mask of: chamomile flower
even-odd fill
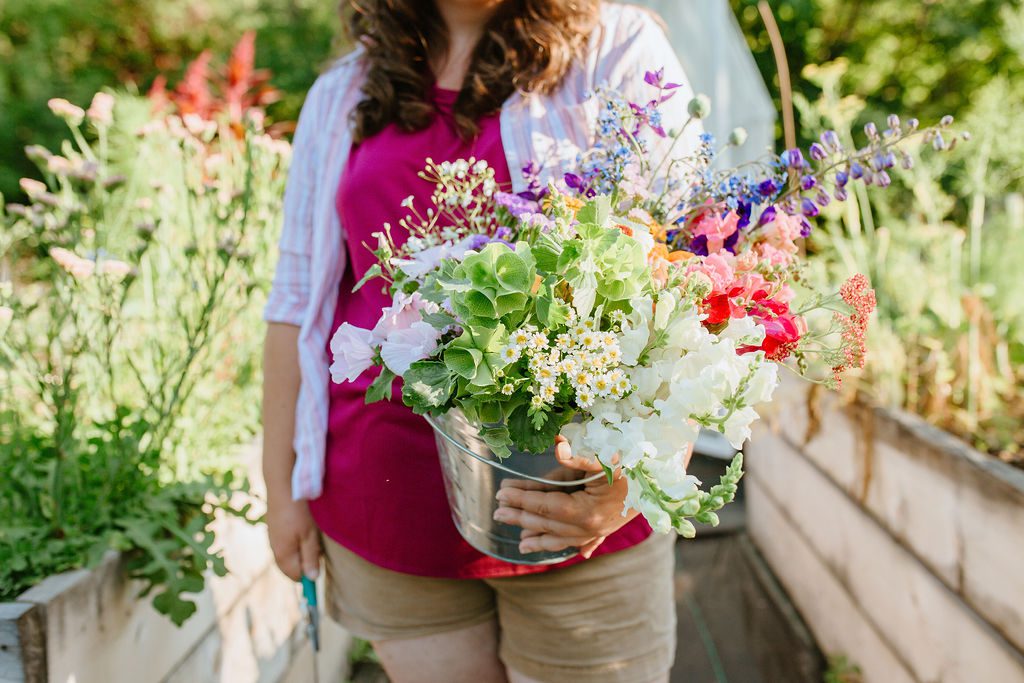
[[[535,408],[539,408],[543,406],[544,402],[540,395],[533,395],[531,398],[531,406]]]
[[[530,340],[530,334],[524,329],[519,329],[511,336],[511,343],[518,347],[524,347]]]
[[[548,339],[543,333],[537,332],[530,337],[529,343],[532,348],[536,350],[544,350],[548,345]]]
[[[518,361],[521,355],[520,347],[513,345],[509,345],[504,348],[501,353],[502,359],[507,363],[512,363]]]
[[[577,391],[576,396],[578,405],[582,408],[589,408],[593,404],[594,396],[590,390],[584,388]]]
[[[501,393],[506,396],[511,395],[514,391],[514,387],[512,383],[505,383],[501,388]]]

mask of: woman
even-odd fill
[[[317,577],[321,551],[326,555],[328,611],[354,634],[371,640],[392,680],[447,683],[505,681],[665,681],[673,659],[672,538],[654,536],[635,511],[621,515],[626,482],[600,483],[572,495],[510,490],[496,517],[524,528],[523,552],[580,546],[581,556],[556,567],[513,566],[479,554],[461,539],[450,519],[431,429],[398,401],[363,405],[372,372],[348,385],[329,385],[327,344],[341,322],[371,328],[389,300],[377,285],[351,290],[375,258],[365,247],[385,222],[397,225],[410,194],[420,207],[428,205],[432,186],[416,176],[428,156],[438,161],[475,157],[494,167],[497,181],[524,190],[523,166],[540,164],[542,179],[558,175],[588,145],[597,105],[586,94],[603,83],[640,102],[653,92],[643,82],[643,71],[665,68],[667,80],[685,84],[681,68],[656,20],[638,8],[580,0],[364,0],[351,2],[349,27],[361,46],[322,75],[310,91],[296,132],[278,269],[266,311],[264,472],[268,491],[268,529],[277,564],[290,578]],[[685,85],[665,126],[680,125],[688,95]],[[557,455],[567,465],[593,470],[562,443]]]

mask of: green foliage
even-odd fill
[[[96,563],[108,549],[125,551],[129,575],[142,581],[156,608],[179,624],[196,609],[186,595],[201,589],[205,571],[225,572],[209,526],[218,510],[232,511],[227,498],[242,486],[226,468],[227,449],[250,437],[256,426],[258,358],[252,330],[258,323],[288,153],[287,146],[253,129],[236,138],[233,129],[204,121],[192,132],[175,121],[155,120],[137,137],[137,114],[149,108],[134,97],[111,98],[112,116],[65,108],[70,135],[57,154],[39,147],[32,152],[47,182],[25,183],[28,205],[8,205],[0,238],[0,263],[11,278],[0,285],[0,467],[0,599],[11,598],[45,575]]]
[[[813,235],[810,249],[818,251],[808,273],[812,284],[838,283],[854,272],[866,273],[877,291],[878,311],[869,331],[867,367],[855,388],[879,402],[911,411],[958,435],[976,447],[1019,463],[1024,432],[1024,301],[1017,294],[1020,253],[1024,253],[1024,204],[1018,191],[1024,171],[1005,160],[1024,157],[1024,147],[1015,132],[1015,121],[1006,114],[1005,102],[1012,97],[1008,79],[996,78],[977,92],[965,120],[974,137],[951,156],[915,158],[915,169],[900,174],[893,192],[858,189],[846,204],[830,206],[822,229]],[[801,103],[804,119],[819,128],[834,125],[845,137],[864,106],[859,99],[843,95],[845,63],[835,63],[812,70],[822,94],[816,101]]]
[[[866,101],[866,106],[857,123],[879,118],[891,112],[916,116],[923,121],[935,120],[948,113],[961,115],[975,93],[997,76],[1010,79],[1013,93],[1005,111],[1020,110],[1024,95],[1024,45],[1020,38],[1024,24],[1024,5],[1018,0],[966,0],[962,2],[907,2],[900,0],[781,0],[771,3],[786,49],[795,91],[811,101],[819,94],[815,84],[800,78],[805,66],[826,63],[842,58],[850,62],[848,91]],[[730,0],[763,76],[778,105],[779,84],[770,42],[757,8],[757,0]],[[814,136],[810,130],[797,126],[806,142]]]
[[[536,277],[536,264],[529,246],[525,243],[518,244],[513,252],[501,243],[491,243],[478,252],[470,252],[463,261],[450,270],[450,275],[439,279],[441,287],[450,294],[452,308],[457,316],[471,326],[488,327],[500,322],[509,327],[516,326],[521,319],[521,314],[527,303]]]
[[[403,378],[403,401],[418,414],[424,414],[435,411],[445,405],[451,396],[455,386],[455,379],[451,370],[443,363],[436,361],[419,361],[412,364]]]
[[[0,163],[0,193],[9,198],[19,197],[18,178],[35,174],[34,166],[13,152],[35,142],[53,149],[64,136],[63,126],[47,117],[46,100],[58,93],[75,103],[85,103],[96,91],[125,84],[145,92],[158,74],[167,74],[174,80],[203,49],[224,56],[246,30],[256,30],[257,66],[270,69],[283,96],[268,112],[277,121],[294,121],[309,86],[337,43],[340,32],[335,3],[312,0],[170,0],[160,3],[50,0],[6,0],[0,6],[0,148],[9,152]]]

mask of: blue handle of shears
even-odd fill
[[[304,598],[309,606],[315,608],[317,607],[317,591],[315,582],[306,576],[302,576],[301,580],[301,584]]]

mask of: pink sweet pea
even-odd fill
[[[392,331],[381,346],[381,355],[386,366],[398,376],[403,376],[408,370],[412,363],[425,358],[435,351],[440,333],[437,329],[428,323],[419,321],[406,328]]]
[[[436,306],[424,300],[419,293],[410,294],[397,293],[391,306],[384,309],[378,322],[372,330],[374,344],[378,345],[386,339],[394,332],[407,329],[422,319],[421,311],[428,309],[436,310]]]
[[[714,210],[706,212],[699,218],[694,227],[694,237],[705,236],[707,240],[707,250],[710,255],[723,249],[725,241],[737,231],[739,217],[735,211],[729,211],[724,218]]]
[[[332,381],[339,383],[346,381],[350,382],[354,380],[373,364],[373,360],[375,353],[371,344],[373,336],[370,330],[353,326],[346,322],[341,325],[331,339],[330,347],[333,357],[333,362],[330,367]]]

